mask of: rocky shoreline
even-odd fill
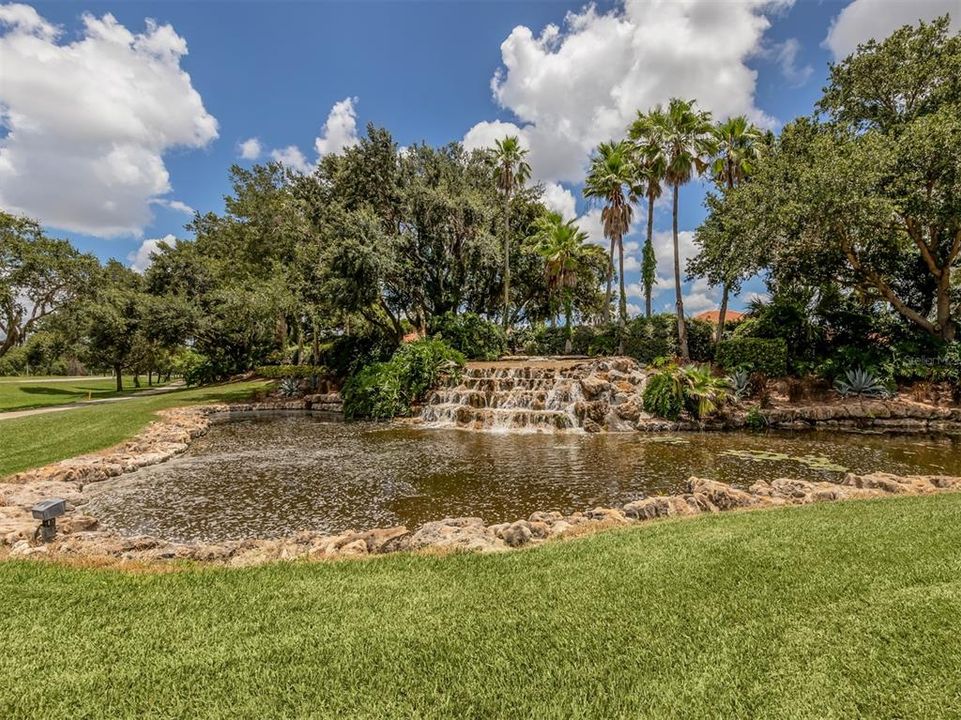
[[[278,561],[352,558],[406,551],[449,552],[495,552],[538,545],[550,540],[616,526],[628,525],[662,518],[689,517],[735,510],[753,510],[833,501],[927,494],[961,490],[961,477],[935,476],[898,476],[882,473],[860,475],[848,474],[842,483],[816,482],[788,479],[756,483],[745,491],[714,480],[691,477],[683,494],[641,498],[618,508],[599,508],[567,515],[556,512],[536,512],[525,520],[486,526],[481,518],[448,518],[424,524],[414,531],[402,526],[331,535],[305,531],[285,538],[245,540],[211,544],[174,543],[147,536],[127,537],[95,530],[96,519],[73,512],[61,522],[61,532],[51,544],[38,545],[24,538],[5,538],[13,544],[5,554],[12,558],[37,556],[55,559],[93,558],[109,564],[144,563],[185,560],[239,567]]]

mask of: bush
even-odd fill
[[[672,365],[651,376],[646,382],[643,395],[644,412],[676,422],[679,418],[684,405],[684,395],[677,367]]]
[[[456,314],[450,312],[433,319],[430,326],[430,335],[439,335],[452,348],[463,354],[466,358],[481,360],[493,360],[505,354],[508,349],[507,337],[502,327],[473,313]]]
[[[728,371],[733,371],[739,369],[746,369],[751,372],[760,372],[773,377],[782,376],[787,373],[787,345],[783,339],[772,339],[752,338],[748,337],[723,340],[717,344],[715,357],[718,365]]]
[[[288,378],[301,379],[328,375],[329,371],[325,366],[305,365],[268,365],[257,368],[256,373],[259,376],[266,379],[284,379]]]
[[[388,361],[370,364],[351,376],[344,386],[342,393],[345,417],[352,419],[362,418],[385,419],[409,414],[413,403],[420,401],[445,373],[457,372],[464,364],[464,356],[440,340],[431,338],[403,345]]]
[[[758,406],[752,406],[749,410],[745,418],[745,426],[752,430],[764,430],[767,426],[767,420]]]
[[[397,348],[396,338],[389,337],[374,327],[364,332],[352,335],[340,335],[319,344],[319,362],[338,378],[346,378],[365,366],[382,361],[386,361]]]

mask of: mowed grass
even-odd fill
[[[116,380],[112,378],[87,378],[79,377],[70,379],[29,377],[19,378],[0,377],[0,412],[30,409],[56,405],[69,404],[82,400],[107,398],[138,392],[133,386],[132,378],[124,378],[124,393],[116,393]],[[141,390],[149,389],[144,377]]]
[[[75,568],[40,562],[0,562],[0,717],[250,718],[947,718],[961,716],[961,494],[812,506],[655,523],[495,556],[399,556],[325,564],[281,564],[249,569],[194,569],[158,574]]]
[[[114,445],[134,435],[153,420],[157,411],[166,408],[201,403],[240,401],[248,398],[253,390],[266,386],[262,380],[192,389],[176,390],[161,394],[134,398],[120,402],[91,405],[65,411],[0,421],[0,478],[19,471]]]

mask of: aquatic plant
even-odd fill
[[[835,386],[839,393],[845,396],[886,397],[890,394],[888,389],[871,371],[860,368],[847,370],[842,378],[836,379]]]

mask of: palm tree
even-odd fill
[[[550,212],[536,220],[534,233],[529,239],[532,249],[545,260],[545,272],[550,295],[559,297],[563,305],[565,318],[565,353],[571,353],[571,322],[575,289],[579,279],[590,273],[600,264],[598,256],[604,254],[600,247],[586,243],[588,235],[579,229],[574,220],[564,221],[559,213]]]
[[[717,148],[717,155],[713,163],[712,172],[716,184],[723,190],[730,191],[752,174],[763,149],[762,132],[743,115],[730,118],[714,125],[713,132]],[[721,340],[723,333],[730,291],[730,282],[724,282],[715,340]]]
[[[627,310],[625,290],[623,236],[628,232],[633,212],[632,203],[634,199],[633,185],[635,178],[635,172],[630,145],[625,141],[600,144],[592,160],[583,192],[585,196],[605,203],[601,215],[604,235],[610,240],[610,262],[608,270],[605,317],[609,319],[609,312],[612,284],[614,249],[618,251],[618,266],[620,290],[619,297],[619,322],[623,345],[623,332],[626,324]]]
[[[679,188],[708,167],[707,159],[714,155],[716,147],[710,113],[697,110],[695,101],[672,98],[669,103],[667,111],[659,116],[661,146],[666,160],[664,180],[672,189],[673,241],[676,302],[679,342],[682,358],[686,361],[690,360],[683,304],[681,271],[678,236],[678,206]]]
[[[495,168],[496,183],[504,198],[504,294],[503,323],[506,330],[509,326],[510,322],[509,300],[510,296],[510,206],[512,197],[517,188],[522,187],[531,176],[531,168],[525,159],[529,151],[522,147],[517,136],[506,136],[500,140],[495,140],[495,147],[491,149],[490,156]]]
[[[653,226],[655,201],[661,196],[666,166],[660,132],[664,125],[663,118],[664,112],[659,105],[646,114],[638,112],[638,117],[629,129],[629,136],[635,146],[637,182],[648,202],[647,217],[647,235],[643,251],[641,275],[645,293],[645,313],[647,318],[652,317],[652,290],[656,277],[656,258],[653,246]]]

